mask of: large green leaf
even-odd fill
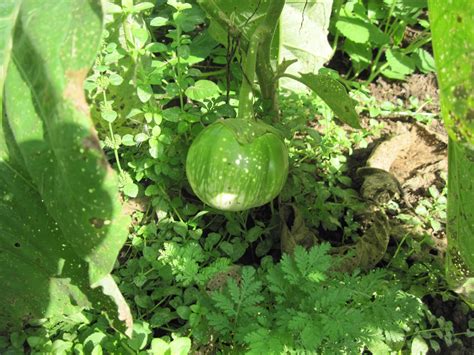
[[[448,132],[453,139],[463,144],[467,144],[474,150],[474,37],[474,2],[469,0],[454,1],[452,3],[440,0],[433,0],[429,2],[430,8],[430,18],[435,58],[438,69],[437,75],[441,93],[441,100],[443,117]]]
[[[208,15],[211,20],[209,31],[216,40],[224,45],[228,45],[228,32],[235,38],[238,38],[244,50],[246,50],[251,37],[259,25],[263,23],[267,11],[272,0],[198,0],[198,3]]]
[[[318,0],[307,2],[287,2],[284,7],[280,20],[279,35],[274,37],[274,45],[279,46],[279,61],[297,59],[298,61],[290,66],[286,72],[292,74],[296,74],[300,72],[308,73],[317,73],[322,66],[332,57],[332,49],[328,41],[327,37],[332,7],[332,0]],[[292,80],[283,77],[280,81],[282,87],[293,90],[300,90],[305,87]]]
[[[15,326],[31,319],[60,316],[77,311],[80,307],[110,306],[112,298],[118,307],[119,318],[131,326],[130,311],[110,274],[117,255],[127,236],[128,218],[122,214],[117,188],[116,176],[108,165],[100,148],[91,122],[82,84],[98,50],[102,29],[102,14],[100,2],[83,0],[23,0],[15,23],[11,60],[8,66],[3,101],[2,123],[0,127],[0,271],[0,330]],[[111,299],[100,294],[99,285]]]
[[[286,71],[291,74],[301,72],[317,72],[331,56],[332,50],[327,40],[327,31],[332,5],[332,0],[319,0],[307,3],[303,2],[289,2],[284,5],[277,32],[272,44],[272,53],[276,61],[297,59],[299,60]],[[211,18],[210,31],[213,37],[223,45],[228,45],[228,33],[235,38],[239,37],[239,42],[243,49],[246,50],[250,39],[259,25],[263,23],[269,9],[271,0],[201,0],[197,1]],[[292,90],[304,87],[292,80],[281,78],[282,86]]]
[[[307,86],[317,94],[334,112],[337,117],[343,122],[354,128],[361,128],[359,121],[359,118],[355,109],[354,100],[350,98],[346,90],[342,84],[328,75],[322,74],[303,73],[298,77],[291,76],[291,77]]]
[[[374,43],[381,45],[385,44],[389,42],[390,38],[384,33],[376,26],[368,21],[365,21],[359,18],[345,16],[341,16],[336,23],[336,27],[340,32],[343,36],[356,43],[365,44],[369,42]]]
[[[0,102],[2,102],[3,92],[3,87],[11,51],[13,29],[19,10],[21,2],[20,0],[6,0],[2,3],[0,3]],[[0,116],[3,108],[0,105]]]
[[[473,224],[474,218],[474,189],[472,183],[474,179],[474,151],[461,145],[450,138],[448,145],[448,214],[447,226],[448,248],[447,262],[448,280],[452,286],[456,288],[458,292],[466,296],[470,303],[474,306],[474,228]]]
[[[443,118],[450,137],[448,148],[448,219],[447,223],[448,245],[448,274],[449,280],[474,306],[474,187],[472,183],[474,179],[474,3],[470,0],[462,0],[451,2],[447,2],[443,0],[429,0],[429,10],[433,39],[433,45],[438,79],[441,95],[441,105]]]

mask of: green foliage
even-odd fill
[[[191,346],[190,338],[174,336],[170,339],[170,337],[153,338],[149,324],[145,322],[135,322],[131,338],[113,330],[105,317],[84,312],[75,314],[62,319],[61,323],[47,324],[41,328],[33,327],[21,332],[11,333],[7,342],[0,335],[0,351],[4,354],[14,354],[23,353],[26,345],[32,354],[43,354],[47,353],[62,354],[91,354],[114,353],[130,353],[174,355],[184,355],[189,353]],[[10,343],[7,347],[4,343]]]
[[[322,228],[329,231],[341,230],[345,238],[356,237],[359,226],[354,217],[366,207],[359,201],[358,194],[352,187],[352,180],[347,174],[348,169],[347,162],[348,156],[357,148],[363,148],[367,146],[367,138],[378,134],[383,125],[372,120],[368,129],[363,129],[347,134],[345,130],[334,122],[331,110],[320,99],[309,96],[292,94],[282,100],[282,111],[285,118],[283,122],[290,131],[290,135],[293,139],[289,148],[291,173],[281,196],[283,201],[294,201],[299,207],[308,226],[313,228]],[[317,114],[322,116],[317,122],[313,121],[308,128],[307,117],[315,117]]]
[[[191,38],[190,34],[204,19],[202,12],[196,5],[171,2],[157,7],[157,14],[148,19],[149,27],[145,24],[144,15],[151,10],[146,7],[140,7],[140,11],[131,11],[113,4],[113,16],[107,16],[107,30],[101,53],[98,57],[92,74],[87,80],[88,95],[94,103],[93,118],[100,128],[103,148],[112,153],[120,173],[122,189],[127,196],[134,197],[143,193],[138,182],[143,181],[157,182],[145,193],[151,197],[161,194],[162,190],[179,189],[183,186],[185,156],[190,140],[201,128],[200,122],[212,123],[222,111],[231,116],[236,114],[234,109],[219,99],[220,87],[206,80],[201,80],[202,72],[194,67],[206,59],[217,44],[205,34]],[[164,31],[164,41],[155,41],[153,31]],[[168,204],[162,198],[154,199],[154,206]],[[180,103],[174,106],[175,99]]]
[[[101,146],[119,174],[119,183],[126,200],[127,213],[133,216],[128,237],[114,265],[113,278],[130,306],[134,319],[132,337],[126,337],[100,308],[31,322],[29,327],[0,336],[0,353],[108,353],[175,354],[215,352],[220,353],[360,353],[364,351],[379,353],[433,350],[458,342],[460,334],[470,336],[473,330],[454,330],[456,325],[441,317],[435,317],[419,300],[433,297],[456,300],[443,280],[443,269],[438,257],[430,255],[432,233],[443,234],[446,191],[429,190],[430,195],[416,206],[417,213],[404,221],[406,226],[414,225],[423,230],[419,235],[411,231],[392,237],[386,254],[378,266],[386,269],[346,275],[335,271],[338,262],[327,254],[335,251],[325,244],[306,251],[298,247],[293,255],[281,255],[279,203],[297,204],[307,230],[319,240],[329,239],[337,245],[356,242],[365,236],[360,214],[368,207],[361,200],[350,171],[354,150],[367,148],[370,141],[379,135],[384,125],[374,119],[395,114],[410,114],[423,123],[433,118],[422,111],[423,103],[412,102],[408,108],[396,103],[378,105],[365,89],[347,94],[338,82],[350,87],[358,86],[330,70],[302,75],[325,99],[311,95],[280,91],[281,121],[265,104],[268,86],[251,87],[256,99],[253,106],[258,117],[271,122],[284,134],[290,157],[290,176],[279,199],[270,204],[243,212],[225,213],[208,209],[194,196],[185,176],[185,158],[190,144],[204,128],[219,119],[236,117],[238,87],[245,78],[242,68],[248,35],[228,37],[224,30],[217,38],[213,20],[209,22],[196,1],[160,0],[156,2],[117,0],[106,2],[105,30],[100,52],[85,84]],[[238,4],[239,11],[231,18],[239,24],[229,28],[238,31],[263,19],[242,8],[248,5],[257,5],[260,1],[219,2],[231,15],[233,4]],[[382,11],[369,32],[370,45],[382,46],[396,58],[406,49],[392,49],[391,44],[383,44],[384,22]],[[356,113],[367,113],[370,117],[358,131],[336,125],[332,108],[344,121],[344,110],[348,109],[345,122],[357,125]],[[313,4],[309,2],[305,12],[303,4],[292,4],[304,20],[300,28],[294,16],[293,30],[312,26]],[[394,2],[352,1],[346,3],[365,3],[370,9],[385,8]],[[396,221],[404,219],[393,200],[388,206]],[[292,62],[284,61],[271,72],[280,77]],[[30,210],[35,202],[30,196],[16,211]],[[409,3],[424,8],[420,1],[397,1],[396,10]],[[392,20],[412,15],[393,12]],[[325,93],[325,86],[337,86],[336,90]],[[337,91],[345,100],[330,96]],[[87,44],[96,45],[97,36]]]
[[[199,5],[203,8],[211,19],[209,31],[215,39],[225,46],[229,45],[228,40],[228,32],[231,36],[240,37],[244,50],[247,50],[251,39],[258,27],[265,23],[265,16],[270,6],[270,1],[266,1],[244,0],[239,2],[237,12],[236,1],[216,0],[208,1],[198,0]],[[276,21],[279,19],[272,19]]]
[[[336,80],[331,78],[329,75],[308,73],[306,74],[301,74],[301,77],[297,80],[306,85],[322,98],[334,112],[338,118],[349,125],[354,128],[361,128],[358,115],[357,114],[353,102],[348,95],[343,85]]]
[[[122,209],[118,199],[116,177],[105,160],[87,112],[88,108],[82,91],[82,82],[95,57],[102,28],[101,8],[92,4],[82,5],[72,1],[38,3],[34,1],[24,1],[10,14],[11,26],[15,28],[13,39],[4,48],[1,72],[5,82],[0,131],[0,213],[1,241],[0,260],[2,290],[0,298],[0,329],[4,330],[35,319],[68,315],[80,309],[102,303],[101,309],[111,309],[111,303],[96,287],[101,286],[105,294],[110,296],[119,308],[119,317],[130,327],[132,322],[128,307],[110,274],[117,255],[125,240],[129,219],[122,215]],[[64,28],[64,31],[49,31],[50,26]],[[7,64],[10,51],[12,60]]]
[[[434,103],[434,98],[427,97],[425,101],[421,101],[416,97],[413,96],[408,99],[408,102],[404,102],[399,98],[393,101],[388,101],[380,102],[369,92],[365,92],[361,90],[354,93],[354,99],[356,99],[359,105],[359,109],[362,111],[361,114],[365,113],[371,118],[378,119],[397,116],[404,117],[409,117],[414,119],[418,122],[429,125],[438,117],[437,113],[427,112],[424,109],[425,106],[430,105]]]
[[[212,292],[207,306],[211,309],[205,316],[208,323],[214,331],[218,342],[225,344],[232,344],[231,348],[241,352],[245,349],[250,353],[279,354],[286,351],[294,352],[331,353],[342,351],[349,353],[359,353],[361,349],[377,341],[385,342],[390,349],[390,341],[387,334],[397,331],[402,333],[421,318],[421,304],[417,299],[401,291],[393,280],[388,281],[388,275],[380,270],[364,275],[358,274],[350,275],[336,273],[330,270],[333,260],[327,253],[329,249],[328,243],[306,251],[298,245],[293,256],[285,255],[278,264],[267,263],[261,273],[257,274],[253,268],[244,266],[238,279],[229,278],[224,290]]]
[[[19,11],[21,3],[20,1],[8,0],[2,6],[0,20],[0,102],[3,102],[3,85],[5,81],[7,73],[8,64],[10,60],[12,45],[13,31]],[[3,108],[0,108],[0,113],[3,112]]]
[[[207,13],[211,20],[210,32],[214,28],[214,38],[229,48],[231,44],[230,39],[241,45],[244,51],[248,51],[243,60],[243,69],[245,80],[243,80],[240,96],[240,102],[239,117],[244,119],[253,106],[242,102],[250,101],[249,96],[253,91],[253,80],[256,69],[258,76],[263,101],[272,101],[272,107],[267,114],[277,115],[278,98],[275,89],[280,78],[288,78],[307,86],[323,99],[342,121],[355,128],[360,128],[359,119],[354,108],[354,103],[349,97],[344,86],[327,74],[301,73],[297,76],[292,74],[285,74],[289,67],[297,61],[297,59],[283,58],[283,63],[278,63],[279,59],[271,50],[271,40],[284,41],[282,34],[274,35],[275,30],[278,26],[280,16],[288,16],[284,11],[284,1],[253,1],[238,2],[239,12],[236,11],[237,2],[231,1],[201,1],[200,3]],[[308,64],[308,56],[302,55],[304,61],[298,68],[315,70],[314,65]],[[277,59],[276,68],[271,67],[271,59]],[[287,5],[286,9],[291,13],[293,7]],[[274,43],[274,47],[279,47],[278,43]],[[274,122],[279,120],[272,117]],[[304,17],[304,10],[300,13]],[[311,4],[310,9],[314,10]]]
[[[439,83],[441,96],[441,108],[446,129],[453,140],[472,150],[474,141],[472,137],[474,126],[472,121],[474,106],[472,95],[474,91],[473,69],[471,64],[474,56],[474,26],[471,25],[473,4],[469,2],[458,2],[452,6],[438,1],[430,1],[430,18],[433,24],[433,47],[437,64],[439,68],[437,75]]]
[[[429,30],[429,21],[422,15],[428,5],[426,1],[416,1],[394,0],[381,1],[373,0],[366,1],[358,0],[350,0],[336,8],[335,21],[331,31],[335,36],[335,46],[338,45],[339,35],[344,37],[340,49],[350,56],[354,78],[358,76],[366,69],[369,74],[367,81],[371,82],[380,74],[392,79],[403,79],[417,69],[424,73],[435,71],[433,56],[423,47],[431,41]],[[413,35],[413,40],[408,36]]]

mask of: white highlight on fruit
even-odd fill
[[[220,208],[224,209],[229,207],[229,206],[233,205],[237,198],[237,194],[229,193],[221,193],[217,195],[210,201],[212,205],[216,207],[216,208]]]

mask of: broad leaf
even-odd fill
[[[23,321],[47,317],[63,317],[84,307],[96,306],[107,307],[114,301],[118,307],[119,316],[130,328],[131,318],[129,309],[110,274],[119,251],[126,239],[129,219],[122,214],[118,193],[116,176],[107,163],[99,145],[90,117],[83,89],[83,81],[95,58],[102,32],[102,13],[99,2],[69,0],[55,1],[23,0],[15,25],[11,59],[7,71],[0,130],[0,237],[0,330],[21,325]],[[100,293],[99,285],[109,298]]]
[[[331,78],[330,75],[306,73],[295,79],[307,86],[323,99],[323,100],[334,112],[337,117],[343,122],[354,128],[361,128],[358,116],[354,106],[354,101],[349,96],[343,85],[336,80]]]
[[[474,306],[474,229],[473,225],[474,217],[474,190],[472,183],[474,176],[474,151],[473,151],[450,138],[448,145],[448,208],[447,215],[448,261],[447,269],[448,273],[448,280],[453,287],[461,294],[467,297],[472,306]]]
[[[319,0],[308,2],[287,2],[284,7],[280,20],[278,36],[275,36],[273,45],[279,47],[279,63],[283,60],[290,60],[297,59],[297,62],[288,68],[287,73],[294,74],[301,72],[308,72],[317,73],[322,66],[331,58],[332,53],[332,49],[328,42],[327,38],[328,28],[330,20],[332,5],[333,0]],[[293,90],[305,88],[292,80],[282,78],[280,82],[282,87]]]
[[[6,76],[8,64],[10,59],[12,43],[13,28],[20,8],[21,1],[17,0],[5,0],[0,6],[0,103],[2,102],[3,92],[3,87]],[[2,112],[2,108],[0,105],[0,117]]]
[[[448,213],[447,224],[448,246],[448,275],[451,285],[467,297],[472,306],[474,306],[474,191],[472,183],[474,176],[474,23],[474,2],[470,1],[447,2],[442,0],[429,0],[429,12],[433,38],[433,45],[440,93],[442,114],[450,139],[448,146]]]
[[[350,56],[354,69],[359,72],[366,68],[371,64],[372,60],[372,51],[370,46],[366,44],[362,44],[356,43],[346,39],[343,46],[344,51]]]
[[[415,61],[417,68],[424,73],[432,72],[436,71],[434,58],[432,56],[429,52],[421,48],[419,48],[414,51],[413,57]]]
[[[193,100],[200,101],[204,101],[205,99],[209,99],[218,95],[220,91],[219,87],[213,82],[209,80],[198,80],[192,87],[187,88],[185,92],[186,96]]]
[[[438,71],[437,75],[441,93],[441,100],[443,116],[448,132],[453,139],[474,148],[474,103],[472,99],[474,91],[474,27],[473,23],[474,15],[474,2],[468,1],[458,1],[451,4],[444,1],[435,1],[430,1],[430,14],[434,52]]]
[[[388,65],[393,72],[402,76],[410,74],[414,72],[415,68],[415,61],[411,58],[403,53],[399,50],[395,48],[390,48],[385,53]]]
[[[336,23],[336,27],[343,36],[356,43],[367,43],[369,42],[381,45],[385,44],[389,42],[389,37],[384,33],[375,25],[367,21],[367,22],[359,18],[345,16],[341,16]]]
[[[411,355],[424,355],[428,353],[429,349],[429,348],[425,340],[420,336],[416,336],[413,340],[412,342],[411,349]]]
[[[209,31],[214,38],[223,45],[228,45],[228,32],[235,38],[239,37],[240,43],[245,51],[255,29],[262,23],[265,15],[269,7],[270,0],[198,0],[198,3],[207,14],[211,20]]]

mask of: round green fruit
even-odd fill
[[[242,119],[219,120],[204,129],[196,138],[189,149],[186,162],[186,172],[188,180],[195,194],[205,203],[217,209],[227,211],[240,211],[263,205],[269,202],[279,194],[285,184],[288,173],[288,153],[280,133],[272,127],[260,121],[250,121]]]

